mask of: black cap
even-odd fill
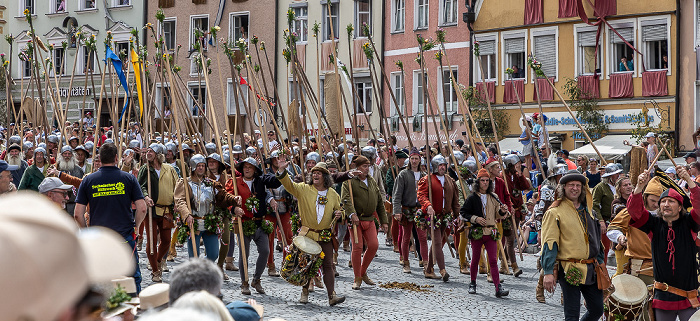
[[[694,152],[691,152],[687,153],[684,157],[684,159],[693,158],[697,159],[697,157],[695,153]]]
[[[580,181],[584,186],[587,185],[587,178],[576,170],[571,170],[568,172],[560,178],[559,183],[560,184],[565,184],[572,181]]]

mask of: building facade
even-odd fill
[[[584,13],[579,12],[575,0],[518,0],[488,1],[478,0],[475,7],[476,19],[474,26],[475,39],[480,42],[480,57],[486,72],[486,79],[482,78],[476,66],[473,77],[478,86],[488,88],[495,107],[504,109],[508,116],[511,137],[517,137],[522,131],[521,116],[516,97],[520,98],[526,114],[539,112],[535,91],[536,80],[541,89],[540,96],[544,112],[549,118],[546,125],[555,146],[571,150],[585,144],[585,138],[545,78],[537,77],[527,65],[528,55],[532,53],[542,64],[542,69],[566,99],[565,86],[569,79],[573,79],[585,94],[597,100],[605,115],[603,120],[609,123],[609,134],[629,134],[639,113],[643,110],[647,111],[649,126],[658,128],[686,146],[690,134],[679,125],[678,116],[691,111],[691,104],[678,104],[678,70],[683,67],[677,56],[679,39],[676,1],[650,1],[641,5],[635,0],[597,0],[594,8],[584,1]],[[516,70],[512,77],[506,73],[507,67]],[[594,141],[600,137],[599,133],[589,133]],[[605,22],[600,21],[599,15],[604,17]],[[589,19],[589,23],[584,22],[584,16]]]
[[[130,0],[108,0],[104,1],[86,0],[53,0],[49,1],[27,0],[8,0],[8,6],[5,13],[9,22],[4,31],[14,38],[10,60],[14,85],[11,92],[15,110],[19,110],[22,97],[25,92],[31,97],[39,98],[39,92],[30,85],[31,75],[30,63],[20,58],[19,52],[26,49],[31,37],[29,33],[30,27],[24,13],[26,9],[31,15],[36,35],[48,46],[53,44],[53,50],[44,51],[38,50],[43,58],[51,57],[54,62],[47,72],[53,86],[54,76],[58,79],[60,89],[56,93],[56,102],[60,96],[64,105],[68,104],[67,120],[74,121],[82,118],[84,113],[90,112],[94,114],[98,105],[100,86],[100,70],[104,69],[103,61],[105,54],[104,43],[108,33],[112,34],[112,47],[116,53],[124,55],[128,51],[132,28],[140,31],[144,23],[147,2]],[[110,83],[110,78],[106,77],[100,126],[111,126],[110,111],[121,112],[124,105],[125,91],[119,87],[118,80]],[[95,36],[97,54],[91,56],[84,44],[76,41],[78,32],[87,37]],[[44,90],[42,96],[46,101],[48,120],[54,118],[52,103]],[[72,87],[69,89],[70,79],[74,74]],[[111,83],[115,83],[115,91],[111,90]],[[40,83],[45,86],[45,78]]]
[[[368,25],[378,53],[383,53],[382,42],[385,25],[383,13],[383,2],[379,0],[331,0],[330,9],[325,1],[280,0],[278,4],[277,11],[279,30],[285,29],[287,24],[287,12],[291,9],[296,14],[290,30],[297,34],[296,51],[300,62],[304,68],[315,97],[320,101],[320,112],[332,118],[338,113],[326,112],[326,106],[341,109],[344,115],[344,130],[347,137],[351,139],[354,133],[362,141],[372,138],[369,124],[379,136],[380,120],[379,103],[384,101],[376,98],[381,91],[381,84],[378,90],[370,77],[369,64],[361,46],[368,42],[362,31],[363,24]],[[346,107],[337,105],[335,98],[326,100],[327,92],[326,87],[332,89],[331,83],[326,83],[327,76],[335,73],[335,66],[328,58],[334,47],[333,41],[337,47],[339,60],[349,71],[352,63],[352,78],[342,73],[340,82],[347,106],[347,110],[352,114],[352,118],[347,117]],[[294,94],[294,80],[284,56],[277,54],[278,69],[277,76],[280,101],[288,103],[298,96]],[[305,118],[305,130],[310,133],[318,130],[316,113],[312,109]],[[284,35],[279,31],[277,38],[281,53],[284,44]],[[352,24],[354,28],[348,40],[347,25]],[[319,25],[318,37],[315,37],[313,30],[315,24]],[[350,84],[355,87],[354,94]],[[306,104],[310,104],[308,96]],[[300,113],[306,114],[304,109]]]
[[[451,139],[465,139],[462,134],[466,129],[461,116],[458,93],[451,80],[454,77],[458,84],[469,86],[470,36],[466,23],[462,21],[462,16],[466,9],[463,2],[455,0],[385,0],[384,25],[385,23],[384,67],[392,85],[383,89],[382,102],[387,107],[384,117],[389,118],[391,131],[397,138],[399,146],[408,146],[408,134],[415,144],[425,144],[425,134],[431,143],[439,139],[445,142],[445,132],[440,129],[440,137],[436,134],[435,127],[441,128],[440,118],[428,117],[428,125],[426,129],[424,116],[439,114],[445,121]],[[419,55],[418,36],[428,39],[436,40],[436,32],[439,28],[446,32],[445,55],[441,64],[436,58],[439,46],[424,53],[426,74],[425,75],[416,59]],[[406,120],[407,133],[400,121],[399,114]],[[403,63],[404,72],[396,65],[399,61]],[[390,90],[394,93],[398,107],[391,95]],[[428,95],[426,95],[423,86],[427,86]],[[438,122],[436,127],[432,122]]]
[[[273,84],[264,53],[260,50],[261,70],[266,80],[258,72],[256,77],[250,78],[244,68],[240,75],[253,87],[254,93],[244,86],[234,89],[240,82],[232,78],[231,67],[221,45],[222,40],[233,42],[242,38],[250,44],[250,52],[253,62],[257,64],[257,57],[254,46],[249,42],[252,37],[257,36],[260,41],[264,41],[269,56],[271,70],[275,73],[276,42],[277,28],[274,17],[275,13],[275,1],[161,1],[160,5],[165,13],[164,23],[154,27],[164,38],[167,47],[177,52],[174,63],[182,68],[179,74],[183,81],[178,86],[179,90],[187,88],[184,92],[187,108],[205,136],[211,137],[212,131],[202,118],[206,116],[212,123],[215,114],[219,129],[222,133],[226,128],[226,116],[230,121],[229,133],[234,132],[235,117],[239,115],[238,124],[238,132],[252,132],[250,124],[257,128],[259,121],[248,114],[255,113],[260,119],[260,110],[266,102],[255,98],[256,94],[269,100],[274,98]],[[208,88],[203,73],[195,62],[199,54],[193,48],[195,29],[208,33],[213,26],[221,27],[216,39],[208,38],[203,49],[204,59],[211,59],[212,73],[208,75],[209,83]],[[167,120],[171,114],[168,110],[174,107],[169,90],[171,84],[164,79],[154,78],[156,83],[155,92],[156,118]],[[155,17],[158,7],[153,6],[148,8],[148,20],[157,25]],[[237,112],[234,90],[238,93],[239,88],[241,93]],[[149,52],[155,51],[153,41],[149,41],[147,45]],[[209,106],[207,91],[211,92],[214,106]],[[249,122],[247,118],[252,118],[255,122]],[[269,124],[269,118],[265,122]]]

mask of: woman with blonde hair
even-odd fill
[[[190,292],[182,296],[173,304],[172,308],[179,309],[186,309],[200,312],[206,314],[210,314],[213,316],[218,316],[219,320],[224,321],[234,321],[228,310],[221,300],[206,291],[199,291],[195,292]]]

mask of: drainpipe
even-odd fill
[[[148,21],[148,5],[149,1],[143,1],[143,7],[144,5],[143,14],[143,21],[142,25],[145,25]],[[146,46],[147,42],[146,43],[147,35],[147,30],[146,28],[142,28],[142,39],[141,37],[142,46]]]
[[[279,0],[275,0],[275,25],[276,23],[274,34],[274,46],[275,50],[274,51],[275,55],[273,55],[274,71],[274,75],[271,75],[273,83],[274,82],[273,86],[279,87],[278,67],[277,60],[278,43],[279,27]],[[277,120],[278,112],[279,108],[282,108],[280,102],[276,101],[275,109],[273,111],[275,120]],[[285,127],[288,124],[284,124]]]
[[[680,137],[678,129],[680,128],[679,123],[680,117],[679,113],[680,109],[679,106],[680,101],[679,99],[681,90],[680,89],[681,80],[679,71],[680,71],[679,64],[680,66],[680,51],[681,51],[679,47],[681,43],[680,38],[681,27],[681,23],[680,0],[676,0],[676,8],[675,12],[676,18],[676,48],[677,48],[675,56],[676,61],[675,64],[676,91],[675,94],[675,126],[674,130],[675,142],[675,147],[679,148],[679,137]],[[670,45],[669,48],[670,51]]]

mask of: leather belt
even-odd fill
[[[687,291],[671,286],[664,282],[654,281],[654,288],[662,291],[667,292],[683,297],[687,298],[690,302],[692,307],[695,308],[700,307],[700,302],[698,299],[698,291],[696,290]]]
[[[596,262],[596,259],[592,258],[590,259],[570,259],[558,260],[556,261],[565,262],[579,263],[586,264],[591,264]]]

